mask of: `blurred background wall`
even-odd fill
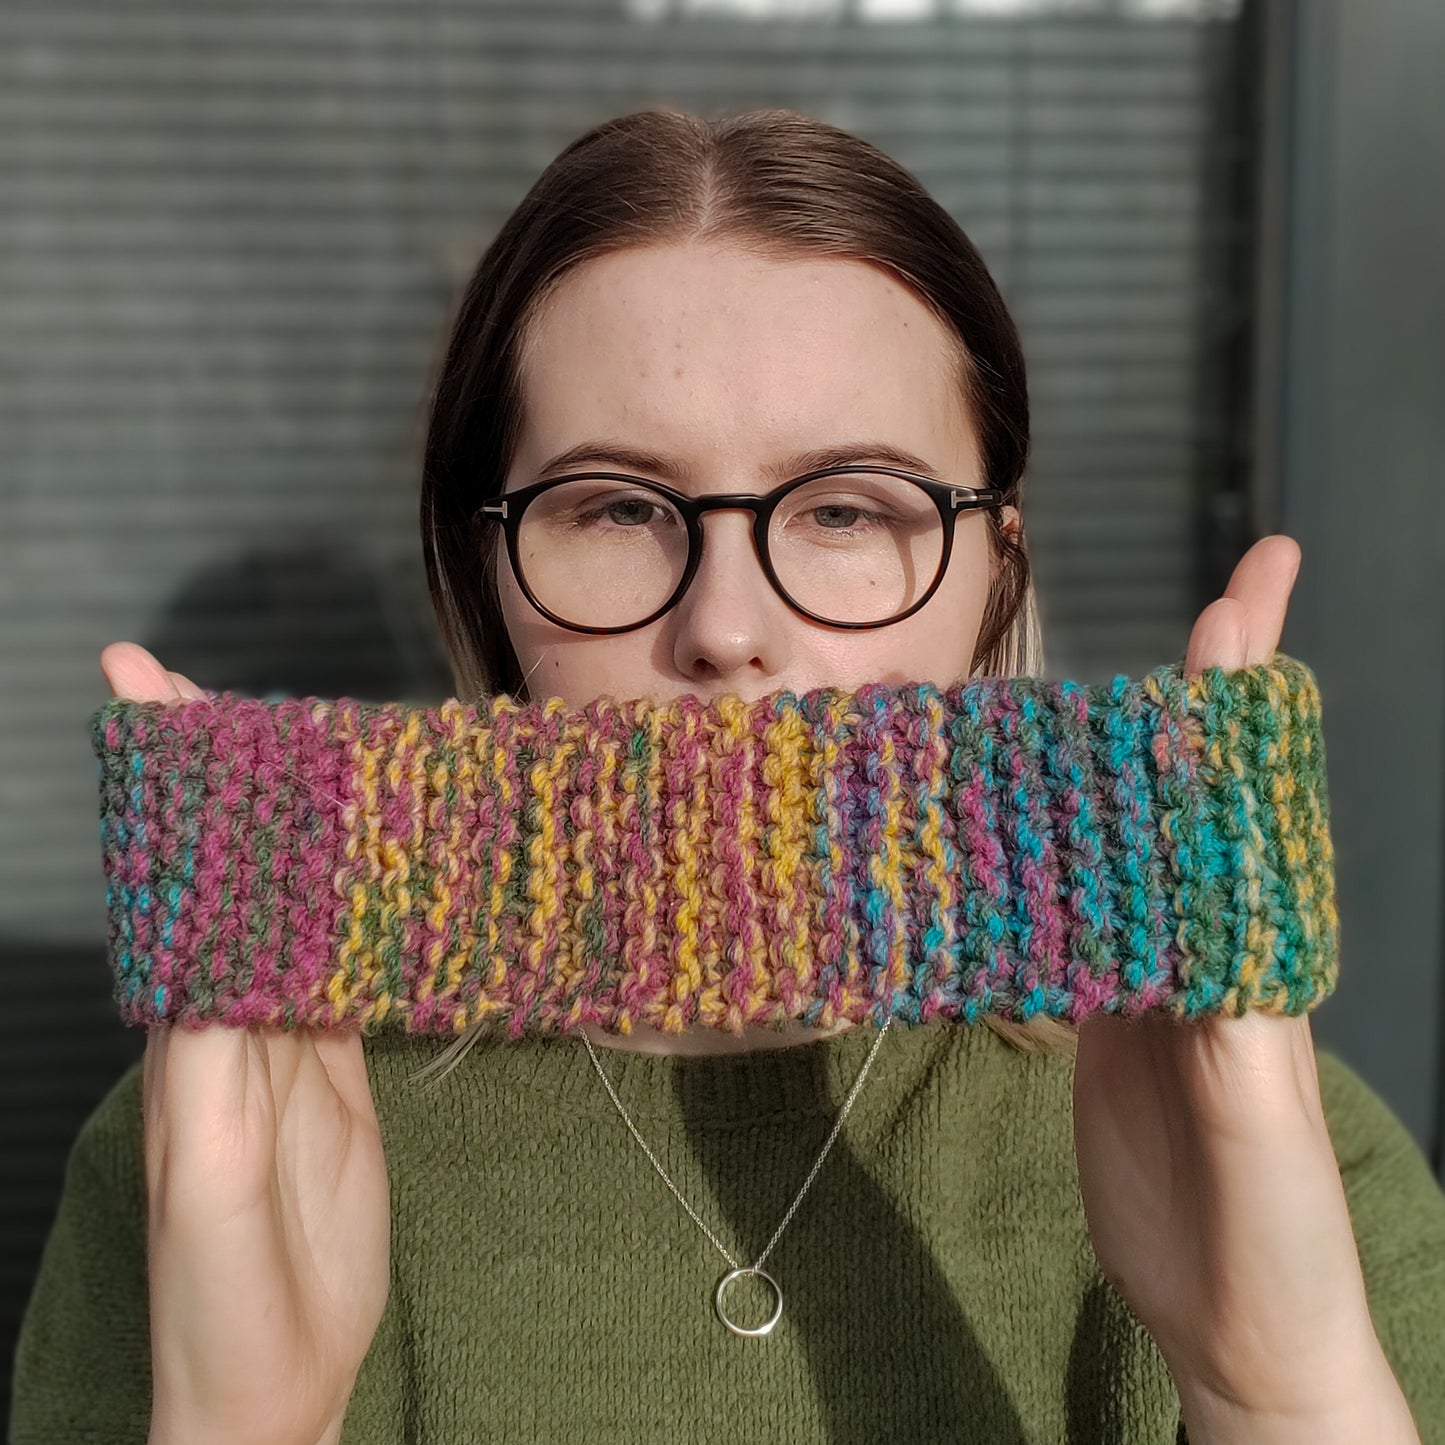
[[[1345,955],[1341,983],[1314,1029],[1380,1089],[1439,1167],[1445,602],[1442,513],[1442,91],[1445,9],[1432,0],[1267,0],[248,0],[196,6],[12,0],[0,13],[0,953],[9,999],[0,1058],[0,1351],[6,1364],[76,1130],[145,1041],[117,1025],[109,994],[89,714],[109,695],[96,656],[111,640],[136,640],[203,685],[245,691],[439,702],[450,683],[423,586],[416,508],[424,381],[460,287],[500,222],[562,145],[603,117],[666,102],[706,112],[785,104],[860,132],[912,168],[984,252],[1022,330],[1037,423],[1025,498],[1051,674],[1097,680],[1181,658],[1192,622],[1255,536],[1287,530],[1304,559],[1281,647],[1313,665],[1323,688]]]

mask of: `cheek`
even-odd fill
[[[497,586],[500,603],[509,620],[525,621],[525,611],[535,612],[522,594],[509,563],[504,554],[497,567]]]
[[[968,676],[989,592],[987,556],[983,548],[957,547],[937,591],[919,612],[893,627],[872,634],[868,644],[870,661],[876,668],[874,675],[881,680],[902,681],[928,680],[943,684]]]
[[[497,578],[497,595],[503,624],[531,696],[548,695],[556,691],[554,685],[556,642],[565,634],[536,610],[521,592],[504,554],[500,562]]]
[[[990,570],[991,560],[986,537],[975,534],[966,538],[961,536],[935,600],[945,600],[950,612],[980,617],[987,600],[991,584]]]
[[[505,547],[499,553],[496,564],[497,594],[505,625],[515,648],[520,652],[522,647],[535,648],[555,638],[561,630],[535,609],[522,591],[513,571]]]

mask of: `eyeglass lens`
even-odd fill
[[[767,549],[782,588],[799,606],[831,622],[880,623],[907,610],[934,582],[942,554],[945,530],[932,496],[907,479],[883,473],[854,473],[820,476],[788,493],[770,518]],[[675,590],[687,565],[688,537],[684,519],[665,495],[633,483],[591,476],[566,482],[537,496],[523,514],[517,541],[524,578],[539,602],[556,616],[583,626],[622,627],[653,614]]]

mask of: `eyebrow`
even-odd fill
[[[853,441],[796,452],[763,468],[763,476],[775,485],[810,472],[865,462],[878,462],[944,480],[927,461],[885,441]],[[549,475],[599,463],[625,471],[652,474],[679,485],[685,478],[687,468],[680,462],[663,454],[608,440],[589,440],[568,448],[551,458],[535,473],[534,481]]]

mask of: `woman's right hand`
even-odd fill
[[[382,1315],[390,1281],[390,1194],[383,1148],[359,1033],[297,1029],[164,1026],[148,1032],[143,1069],[144,1120],[153,1401],[150,1445],[180,1441],[224,1445],[309,1445],[337,1439],[351,1392]],[[135,701],[177,701],[205,694],[135,644],[121,642],[102,650],[101,666],[115,694]]]

